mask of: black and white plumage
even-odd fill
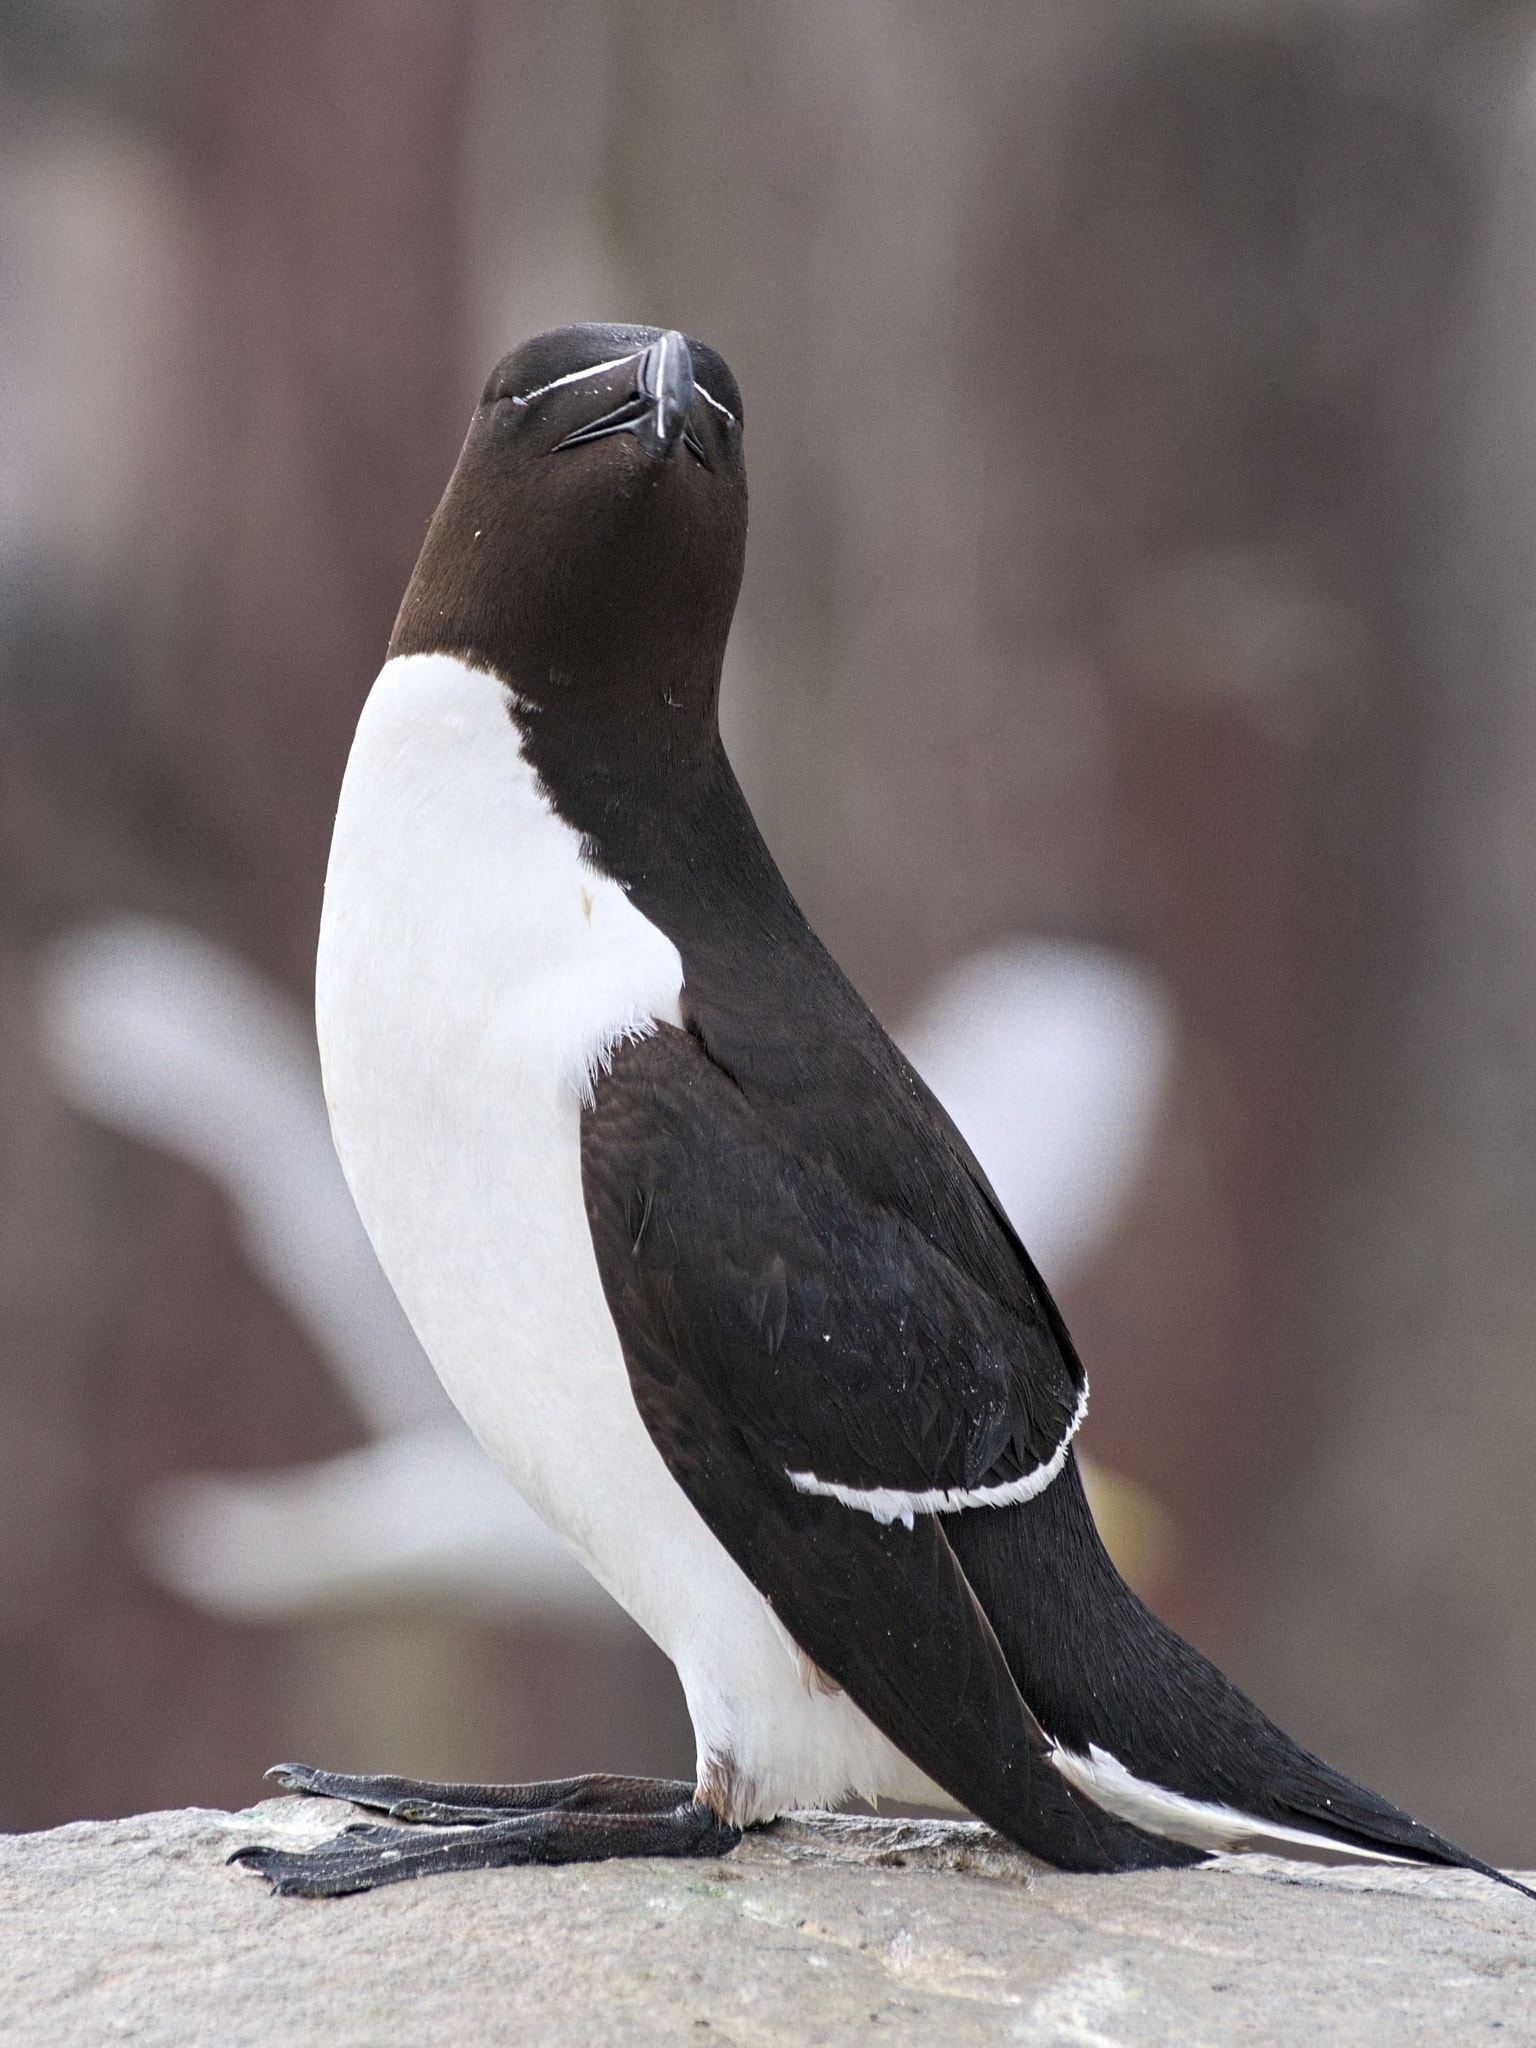
[[[719,356],[673,332],[573,327],[531,341],[493,375],[403,604],[387,662],[361,719],[338,809],[318,964],[318,1021],[333,1133],[361,1214],[406,1311],[456,1404],[523,1494],[678,1665],[698,1741],[697,1786],[426,1787],[285,1769],[289,1783],[356,1796],[403,1819],[475,1821],[474,1836],[366,1835],[311,1859],[247,1852],[284,1889],[338,1892],[441,1866],[620,1853],[719,1853],[742,1825],[851,1794],[959,1802],[1047,1861],[1082,1871],[1189,1862],[1222,1847],[1485,1866],[1302,1751],[1127,1591],[1100,1546],[1071,1455],[1087,1382],[1060,1315],[967,1145],[808,928],[759,835],[719,742],[716,693],[746,545],[741,396]]]

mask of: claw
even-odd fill
[[[280,1763],[267,1769],[264,1774],[265,1778],[292,1790],[305,1791],[310,1790],[312,1781],[324,1775],[307,1766],[296,1763]]]

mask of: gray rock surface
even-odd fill
[[[1536,2041],[1536,1904],[1463,1873],[1368,1872],[1237,1857],[1195,1872],[1084,1879],[1038,1870],[976,1824],[809,1819],[782,1823],[720,1862],[634,1862],[454,1875],[333,1902],[284,1901],[225,1857],[248,1841],[315,1842],[354,1815],[324,1801],[278,1798],[236,1815],[192,1809],[0,1839],[0,2040],[6,2043],[283,2044],[619,2044],[978,2043],[1352,2043]]]

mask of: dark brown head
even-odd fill
[[[558,329],[527,342],[498,365],[487,386],[402,603],[389,654],[449,652],[500,675],[531,709],[602,720],[605,711],[638,711],[653,695],[675,713],[683,707],[712,726],[721,660],[742,574],[747,516],[740,396],[729,368],[713,350],[678,333],[638,327],[583,326]]]

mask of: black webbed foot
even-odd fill
[[[589,1777],[518,1786],[479,1786],[426,1783],[390,1777],[349,1777],[286,1764],[268,1773],[298,1791],[346,1799],[419,1824],[399,1827],[360,1822],[313,1849],[295,1852],[257,1844],[238,1851],[228,1860],[263,1874],[279,1894],[312,1897],[338,1896],[448,1871],[537,1863],[554,1864],[638,1856],[721,1856],[736,1846],[741,1830],[723,1824],[694,1800],[692,1787],[681,1781]]]

